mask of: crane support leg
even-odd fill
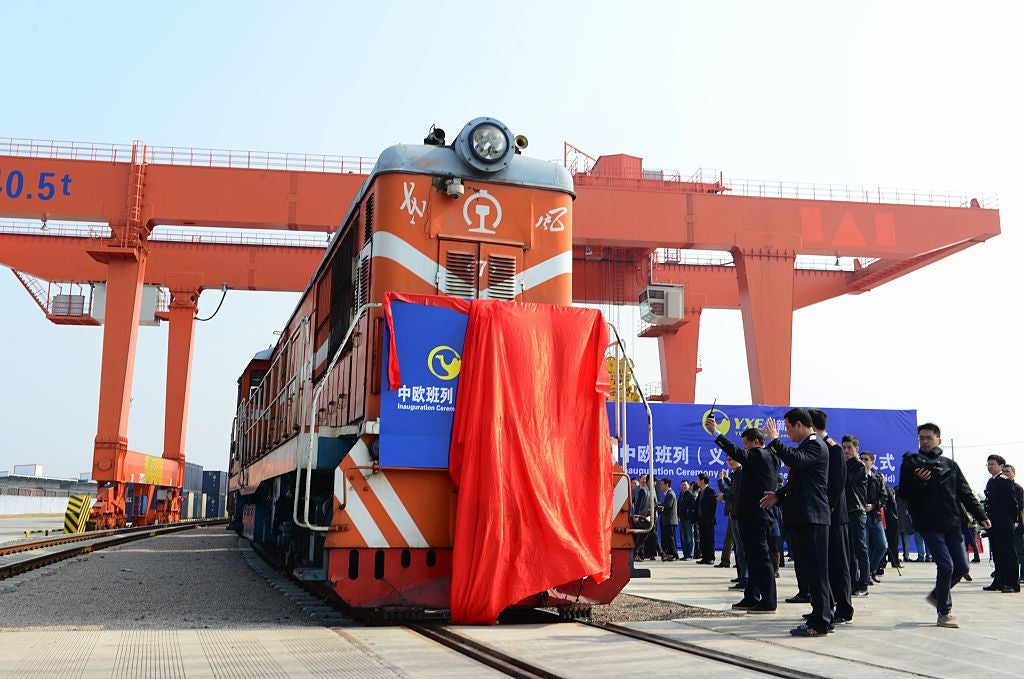
[[[674,330],[658,337],[663,391],[668,401],[676,403],[694,403],[698,369],[698,346],[700,317],[702,309],[686,307],[684,323]]]
[[[740,305],[744,331],[752,402],[756,404],[787,405],[790,399],[792,356],[792,329],[795,248],[782,250],[769,249],[749,250],[735,248],[732,253],[736,264]]]
[[[132,248],[108,248],[90,252],[93,257],[107,265],[107,292],[103,339],[97,433],[94,446],[93,477],[100,485],[97,502],[92,511],[91,521],[102,527],[125,525],[124,461],[128,453],[128,418],[146,261],[144,250]]]
[[[164,442],[163,458],[177,460],[179,464],[177,484],[179,488],[183,485],[185,454],[185,437],[187,428],[188,406],[195,331],[195,319],[200,291],[191,290],[172,290],[169,308],[169,321]]]

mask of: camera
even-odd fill
[[[931,459],[918,452],[916,453],[906,452],[903,459],[910,464],[914,471],[921,469],[928,471],[936,478],[941,478],[948,472],[948,468],[944,465],[940,459]]]

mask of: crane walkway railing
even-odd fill
[[[148,237],[148,241],[201,244],[236,245],[274,247],[298,247],[324,249],[329,243],[331,234],[310,232],[298,233],[280,233],[250,230],[168,228],[158,226]],[[111,227],[101,224],[78,224],[29,221],[0,221],[0,234],[24,235],[73,238],[108,239],[112,237]]]
[[[368,174],[376,162],[376,158],[353,156],[261,151],[163,146],[143,146],[140,141],[131,145],[68,141],[13,138],[0,138],[0,156],[131,163],[133,159],[133,149],[140,148],[144,150],[143,164],[168,165],[306,172]]]

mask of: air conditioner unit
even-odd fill
[[[642,290],[639,295],[639,302],[641,317],[645,322],[655,325],[665,325],[672,324],[682,321],[684,316],[683,299],[683,286],[652,285]]]

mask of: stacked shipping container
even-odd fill
[[[218,518],[226,516],[226,505],[228,476],[226,471],[203,471],[203,491],[205,495],[205,518]]]
[[[201,465],[186,462],[185,467],[181,514],[181,519],[189,519],[204,518],[206,505],[205,498],[202,492],[203,484],[203,469]]]

